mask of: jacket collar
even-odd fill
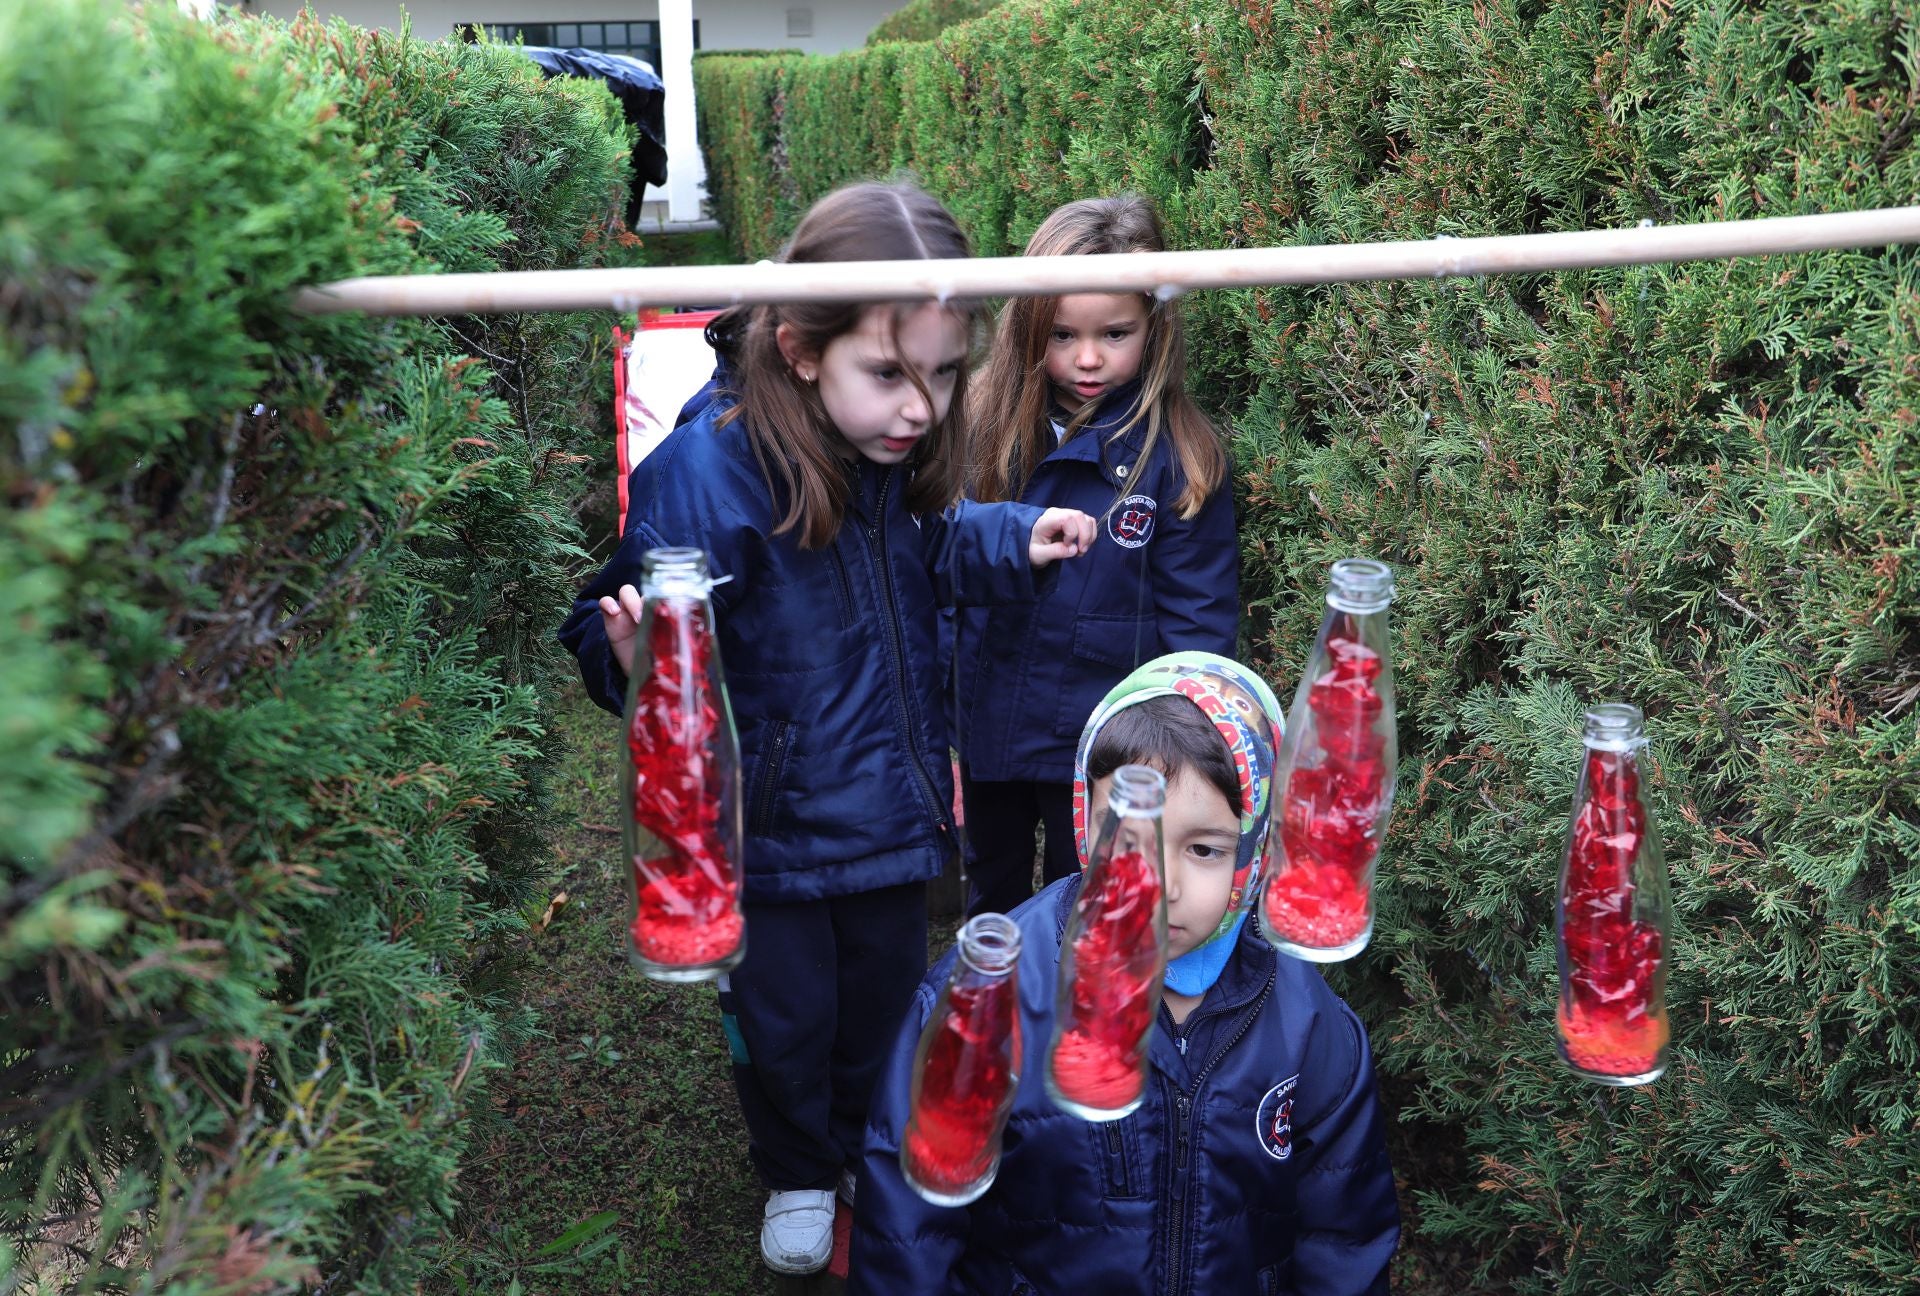
[[[847,486],[847,516],[869,522],[875,520],[881,469],[863,456],[852,459],[840,458],[836,460]]]
[[[1259,931],[1258,922],[1251,919],[1241,926],[1235,948],[1217,980],[1194,1009],[1189,1024],[1201,1017],[1217,1017],[1208,1030],[1188,1033],[1210,1051],[1208,1056],[1191,1053],[1182,1059],[1175,1041],[1163,1030],[1156,1030],[1150,1046],[1151,1061],[1183,1090],[1190,1080],[1215,1061],[1213,1055],[1226,1048],[1239,1032],[1239,1019],[1252,1010],[1276,975],[1278,954]]]
[[[1092,419],[1073,435],[1062,442],[1046,457],[1048,461],[1071,459],[1094,463],[1109,471],[1114,463],[1130,463],[1139,456],[1145,428],[1136,423],[1116,445],[1112,441],[1115,431],[1124,426],[1132,419],[1139,405],[1140,386],[1137,380],[1117,388],[1104,397]]]

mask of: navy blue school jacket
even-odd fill
[[[1046,456],[1019,494],[1027,504],[1080,509],[1101,520],[1092,553],[1064,566],[1056,585],[1039,601],[1021,606],[966,609],[958,614],[956,629],[957,734],[962,758],[973,780],[1070,781],[1075,747],[1089,715],[1110,689],[1137,665],[1168,652],[1199,649],[1234,657],[1238,627],[1238,557],[1231,485],[1225,481],[1191,521],[1180,518],[1174,504],[1186,486],[1175,455],[1164,437],[1147,460],[1140,460],[1143,426],[1110,444],[1112,433],[1130,418],[1137,403],[1137,383],[1109,394],[1092,422]]]
[[[1027,550],[1039,507],[963,503],[941,516],[915,519],[904,505],[909,470],[862,461],[847,468],[855,486],[845,522],[829,546],[802,551],[792,533],[773,535],[781,514],[740,421],[715,426],[729,402],[710,384],[684,411],[679,425],[631,474],[628,531],[609,564],[583,592],[558,637],[576,655],[591,697],[616,715],[624,711],[627,679],[610,652],[596,600],[626,584],[641,585],[641,556],[654,547],[687,544],[707,551],[713,576],[732,578],[712,591],[721,657],[741,746],[745,797],[745,899],[760,903],[821,899],[938,877],[954,849],[951,770],[936,651],[937,607],[983,599],[1033,599],[1038,588]]]
[[[1144,1103],[1124,1120],[1095,1124],[1057,1110],[1045,1092],[1042,1070],[1051,1035],[1060,943],[1080,878],[1055,883],[1014,912],[1025,942],[1019,966],[1023,1067],[996,1180],[986,1194],[966,1208],[935,1207],[914,1194],[901,1175],[896,1154],[907,1118],[915,1043],[955,960],[951,951],[924,981],[875,1093],[858,1187],[849,1278],[853,1296],[1085,1296],[1136,1293],[1205,1296],[1343,1296],[1385,1292],[1400,1219],[1365,1032],[1313,967],[1275,952],[1248,921],[1217,984],[1180,1028],[1164,1009],[1150,1049],[1151,1071]]]

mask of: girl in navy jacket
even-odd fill
[[[1102,520],[1092,551],[1035,604],[961,610],[956,625],[956,724],[977,911],[1008,912],[1031,893],[1035,824],[1045,824],[1044,875],[1049,883],[1076,871],[1067,800],[1074,741],[1094,704],[1130,669],[1163,653],[1187,649],[1233,654],[1238,630],[1237,542],[1225,454],[1220,439],[1184,391],[1184,337],[1176,305],[1141,293],[1014,299],[1001,316],[991,356],[973,394],[968,491],[975,500],[1071,506]],[[1047,217],[1026,247],[1030,256],[1164,251],[1159,219],[1145,198],[1126,195],[1069,203]]]
[[[1090,545],[1095,520],[1068,510],[954,502],[961,486],[954,468],[972,320],[963,308],[830,304],[736,309],[715,321],[710,335],[722,357],[721,371],[631,477],[628,530],[611,562],[587,588],[561,632],[596,702],[622,712],[638,622],[641,557],[655,547],[689,545],[708,552],[719,643],[740,740],[745,775],[747,956],[720,988],[752,1156],[770,1192],[760,1241],[766,1263],[780,1272],[811,1272],[827,1263],[840,1173],[857,1157],[874,1074],[925,966],[925,881],[940,874],[954,850],[951,777],[936,661],[937,608],[948,603],[1034,598],[1035,570]],[[802,220],[784,257],[792,261],[966,257],[966,238],[939,203],[909,186],[858,185],[824,197]]]
[[[1051,1033],[1060,945],[1080,883],[1077,877],[1050,886],[1013,914],[1024,938],[1017,972],[1024,1059],[996,1177],[985,1195],[964,1208],[931,1206],[905,1183],[898,1161],[917,1039],[952,965],[950,954],[923,983],[876,1092],[859,1187],[848,1282],[854,1296],[1123,1296],[1128,1293],[1206,1296],[1356,1296],[1386,1293],[1399,1216],[1366,1033],[1314,967],[1275,952],[1249,916],[1269,851],[1271,776],[1282,725],[1278,704],[1256,675],[1211,654],[1181,652],[1148,664],[1117,687],[1085,727],[1073,789],[1082,853],[1089,805],[1102,806],[1109,777],[1122,763],[1152,764],[1170,780],[1163,820],[1171,960],[1143,1104],[1123,1120],[1093,1124],[1058,1109],[1046,1093],[1042,1070]]]

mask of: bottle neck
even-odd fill
[[[664,547],[648,551],[642,558],[642,595],[660,597],[681,596],[706,597],[712,587],[705,551],[688,547]]]
[[[1590,750],[1633,755],[1646,745],[1643,713],[1637,707],[1624,703],[1604,703],[1586,712],[1582,743]]]
[[[1011,972],[1017,964],[1022,946],[1021,935],[1017,926],[1005,915],[989,913],[976,916],[961,929],[958,939],[958,950],[961,963],[976,972],[989,976],[1003,976]]]
[[[1395,590],[1391,571],[1385,563],[1371,559],[1351,558],[1335,562],[1330,571],[1326,601],[1329,606],[1339,611],[1361,616],[1385,612],[1393,600]]]
[[[643,598],[660,598],[683,597],[702,599],[708,598],[713,584],[703,577],[697,580],[684,579],[679,577],[663,578],[649,576],[643,578],[641,590]]]
[[[1166,778],[1160,771],[1144,765],[1122,765],[1113,773],[1108,796],[1108,806],[1114,813],[1127,818],[1157,819],[1161,816],[1166,796]]]

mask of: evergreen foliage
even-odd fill
[[[293,288],[350,274],[592,264],[614,241],[627,140],[614,101],[597,85],[547,80],[517,52],[300,23],[193,24],[160,7],[59,0],[0,10],[0,586],[0,1289],[231,1291],[407,1291],[450,1204],[471,1103],[506,1047],[528,1030],[505,951],[546,855],[549,692],[562,674],[549,638],[570,597],[583,452],[605,435],[600,324],[585,316],[399,322],[290,315]]]
[[[954,25],[978,17],[993,7],[1000,0],[910,0],[879,23],[868,37],[866,44],[872,46],[883,42],[916,41],[928,40]]]
[[[1288,689],[1313,635],[1326,563],[1355,552],[1394,563],[1403,760],[1373,948],[1330,975],[1369,1024],[1398,1121],[1396,1152],[1413,1226],[1399,1278],[1412,1291],[1877,1293],[1920,1287],[1920,422],[1920,257],[1905,248],[1524,277],[1208,293],[1187,301],[1196,378],[1234,433],[1250,652]],[[708,61],[698,65],[703,131],[725,225],[746,254],[768,254],[807,202],[845,180],[909,169],[960,213],[983,255],[1012,252],[1056,202],[1133,186],[1161,204],[1179,246],[1227,247],[1529,232],[1891,206],[1920,199],[1920,29],[1881,3],[1378,0],[1014,0],[929,41],[820,58]],[[1677,1033],[1673,1069],[1650,1089],[1604,1093],[1570,1077],[1554,1059],[1552,900],[1584,704],[1611,697],[1645,706],[1679,924],[1669,991]]]

